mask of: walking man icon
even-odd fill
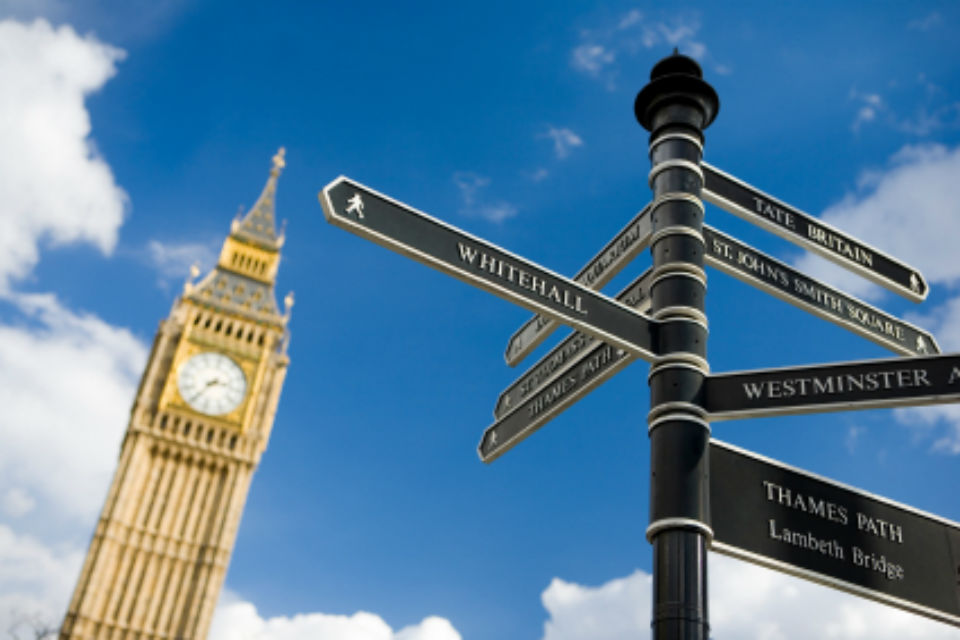
[[[360,220],[364,218],[363,212],[364,204],[359,193],[355,193],[347,202],[348,206],[345,213],[355,213]]]

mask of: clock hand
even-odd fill
[[[215,379],[208,380],[205,386],[196,394],[188,401],[192,402],[195,401],[213,386],[218,384],[222,384],[218,378],[213,378]]]

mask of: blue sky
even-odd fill
[[[960,172],[960,10],[955,3],[753,3],[663,7],[663,3],[425,3],[81,2],[0,0],[0,112],[0,407],[0,620],[22,612],[60,619],[99,511],[149,344],[195,259],[210,268],[236,211],[257,199],[278,146],[288,149],[276,211],[288,224],[277,294],[295,291],[290,369],[271,443],[254,479],[212,636],[216,640],[300,638],[427,640],[645,637],[649,615],[647,365],[637,362],[489,467],[474,452],[500,391],[529,365],[508,369],[502,358],[507,339],[529,313],[324,223],[316,193],[340,173],[552,269],[572,275],[648,201],[646,137],[631,108],[652,64],[676,47],[699,60],[722,101],[717,121],[705,132],[708,162],[920,268],[933,290],[920,306],[879,290],[712,206],[706,211],[709,224],[935,333],[945,351],[960,351],[960,262],[955,258],[960,212],[953,190]],[[948,407],[915,411],[878,411],[720,423],[713,430],[720,439],[950,519],[959,521],[960,410]],[[958,630],[721,557],[713,560],[712,613],[716,637],[958,638]],[[890,356],[884,349],[717,272],[709,271],[710,366],[722,371]],[[615,292],[650,263],[644,255],[604,291]]]

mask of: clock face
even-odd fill
[[[242,369],[231,359],[221,354],[213,352],[205,352],[193,356],[180,366],[177,381],[178,389],[182,398],[195,410],[208,415],[223,415],[235,409],[242,402],[246,389],[246,380]]]

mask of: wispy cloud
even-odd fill
[[[960,128],[960,102],[944,102],[945,93],[924,75],[920,73],[904,95],[892,96],[888,99],[876,92],[862,92],[856,89],[850,90],[850,99],[858,106],[851,128],[855,133],[861,132],[866,125],[881,125],[907,135],[925,137],[942,130]],[[894,99],[898,104],[908,100],[916,104],[911,108],[896,107],[893,103]]]
[[[693,13],[651,18],[637,9],[632,9],[606,24],[580,31],[580,42],[571,51],[571,65],[575,70],[602,81],[609,90],[614,90],[619,73],[618,62],[631,58],[642,52],[659,48],[665,56],[669,48],[677,47],[685,54],[703,61],[708,55],[707,46],[697,37],[700,29],[699,17]],[[715,65],[717,73],[729,73],[729,68],[724,65]]]
[[[541,137],[549,139],[553,142],[554,152],[557,159],[563,159],[569,156],[572,149],[583,145],[583,141],[581,137],[569,128],[559,127],[555,127],[551,125]]]
[[[528,176],[531,181],[535,183],[541,182],[549,177],[549,171],[545,168],[541,167],[529,173]]]
[[[943,20],[939,12],[933,10],[933,12],[923,17],[912,20],[908,22],[907,27],[909,29],[923,31],[928,31],[943,24]]]
[[[515,206],[502,200],[490,201],[483,197],[483,192],[491,183],[490,178],[470,171],[460,171],[453,174],[453,181],[459,190],[463,205],[460,210],[461,215],[472,217],[478,217],[498,224],[517,215],[518,211]]]
[[[576,70],[598,77],[605,67],[613,63],[616,58],[616,54],[606,48],[602,45],[593,43],[579,45],[573,50],[571,63]]]
[[[204,272],[213,267],[217,259],[217,240],[213,239],[207,243],[177,243],[152,240],[147,244],[145,255],[149,263],[159,273],[161,285],[165,287],[173,280],[184,279],[188,276],[191,266],[195,264]]]

